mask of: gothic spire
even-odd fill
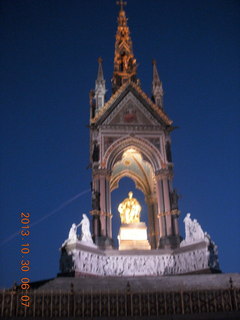
[[[100,56],[98,59],[98,71],[97,78],[95,84],[95,95],[94,97],[96,105],[96,111],[101,108],[104,104],[105,100],[106,89],[105,82],[103,74],[102,62],[102,58]]]
[[[156,61],[154,59],[153,62],[153,73],[152,90],[153,97],[155,104],[156,104],[162,108],[163,108],[163,92],[162,83],[159,77],[159,75],[157,69]]]
[[[104,81],[103,70],[102,63],[103,61],[101,57],[99,57],[98,60],[98,71],[97,78],[96,82],[100,83],[100,82]]]
[[[127,24],[127,20],[125,12],[123,6],[127,4],[121,0],[116,3],[120,5],[120,9],[118,19],[118,24],[116,36],[115,46],[114,65],[114,69],[112,81],[112,87],[114,92],[125,82],[130,80],[137,83],[136,75],[137,67],[136,60],[133,53],[132,44],[129,28]]]

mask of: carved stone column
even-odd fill
[[[96,174],[94,174],[93,177],[92,186],[91,184],[92,190],[91,189],[92,195],[92,209],[90,212],[93,217],[92,223],[93,225],[93,239],[96,244],[97,238],[101,236],[101,230],[100,211],[100,189],[99,176]]]
[[[110,183],[110,173],[107,173],[105,176],[105,185],[106,203],[106,236],[111,239],[112,239],[112,222],[111,205],[111,200]]]
[[[151,247],[151,249],[156,249],[158,245],[159,237],[159,225],[157,215],[157,202],[156,198],[152,195],[147,195],[145,198],[146,203],[148,207],[148,226],[149,224],[148,230],[149,240]]]
[[[163,213],[165,212],[165,201],[164,196],[165,196],[164,192],[163,177],[162,173],[158,172],[156,174],[156,179],[157,183],[156,185],[157,195],[158,213],[157,217],[158,217],[159,228],[160,238],[163,237],[165,237],[167,233],[166,225],[166,221],[165,216]]]
[[[111,213],[111,202],[109,181],[110,177],[110,173],[105,169],[95,169],[93,176],[93,189],[92,194],[98,194],[98,201],[97,203],[91,212],[93,216],[93,222],[94,240],[97,245],[104,249],[107,248],[112,247],[113,242],[112,238]]]
[[[100,183],[100,206],[101,210],[100,214],[101,226],[101,235],[103,236],[107,236],[107,232],[106,217],[106,178],[103,172],[100,173],[100,179],[99,177]]]
[[[177,219],[178,215],[178,210],[172,210],[171,198],[172,180],[173,176],[171,166],[170,168],[166,168],[159,170],[156,174],[157,188],[158,210],[158,214],[160,231],[160,235],[159,248],[174,248],[178,246],[180,242],[178,223]]]

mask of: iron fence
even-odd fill
[[[15,318],[19,317],[34,318],[63,318],[74,317],[83,318],[106,317],[140,317],[144,316],[146,317],[166,315],[182,315],[187,314],[218,313],[240,311],[240,289],[227,289],[223,290],[210,290],[166,292],[94,292],[75,291],[67,292],[48,292],[30,291],[26,294],[30,297],[30,307],[21,305],[23,292],[10,291],[4,290],[0,291],[0,314],[2,318]]]

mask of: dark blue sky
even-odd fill
[[[20,215],[22,211],[31,213],[32,226],[29,241],[31,248],[31,271],[29,275],[32,281],[53,277],[58,273],[59,247],[66,238],[72,222],[80,222],[83,212],[88,213],[91,205],[89,188],[92,174],[87,168],[89,161],[89,135],[88,131],[89,113],[88,93],[95,83],[98,56],[102,56],[109,98],[111,91],[110,80],[112,76],[114,47],[118,9],[114,0],[0,0],[0,7],[1,107],[1,211],[0,260],[1,264],[0,287],[10,286],[22,276],[19,263],[21,259],[20,246],[22,242],[19,235],[13,236],[20,228]],[[197,219],[219,247],[220,266],[224,272],[236,272],[240,271],[239,238],[240,221],[239,208],[240,170],[239,126],[240,106],[240,47],[239,43],[240,25],[240,2],[236,0],[129,0],[126,9],[133,42],[133,48],[138,64],[138,76],[141,80],[142,88],[147,94],[151,94],[152,69],[151,60],[156,58],[165,93],[165,109],[169,116],[179,128],[172,133],[172,144],[175,175],[174,184],[181,196],[180,209],[182,213],[180,217],[181,232],[184,236],[182,220],[188,211]],[[121,181],[119,194],[113,193],[113,206],[126,196],[126,181]],[[117,227],[118,213],[114,212],[114,221]],[[86,192],[74,200],[70,200],[81,192]],[[53,211],[60,207],[58,211],[51,215]]]

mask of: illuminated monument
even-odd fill
[[[136,187],[143,192],[148,208],[148,227],[149,241],[152,249],[161,248],[176,248],[180,243],[178,221],[179,213],[177,200],[178,196],[172,186],[173,172],[173,165],[171,157],[171,144],[170,133],[173,129],[172,122],[165,112],[163,106],[163,91],[155,61],[153,64],[152,99],[147,96],[142,90],[137,75],[137,63],[134,57],[130,33],[122,3],[120,7],[116,37],[114,61],[114,69],[112,81],[112,96],[106,103],[105,98],[106,91],[101,58],[99,61],[98,73],[94,91],[90,91],[90,106],[91,110],[90,123],[90,148],[92,172],[92,183],[93,207],[91,213],[93,217],[93,227],[94,241],[102,248],[108,248],[112,246],[112,223],[111,192],[118,187],[119,180],[124,177],[130,177],[135,183]]]
[[[180,238],[178,224],[178,196],[172,185],[173,173],[170,133],[173,129],[172,122],[163,110],[163,93],[162,84],[159,78],[155,61],[153,65],[152,99],[142,91],[136,72],[137,66],[133,53],[129,29],[121,0],[116,39],[112,85],[113,93],[109,100],[105,101],[105,81],[103,77],[102,61],[100,58],[95,90],[90,92],[90,149],[92,173],[92,202],[91,219],[84,213],[80,223],[73,223],[69,231],[68,237],[61,246],[60,270],[57,278],[31,283],[30,298],[30,307],[24,309],[19,306],[23,288],[0,291],[0,313],[3,319],[140,319],[183,319],[187,320],[220,319],[240,319],[240,274],[199,274],[208,272],[219,272],[217,249],[208,234],[203,231],[199,223],[188,213],[184,219],[185,229],[185,239]],[[118,187],[119,180],[124,177],[130,177],[144,194],[148,209],[148,226],[141,221],[141,205],[130,190],[126,190],[126,197],[118,206],[118,212],[111,212],[111,192]],[[112,229],[112,218],[120,214],[121,224],[118,237],[119,248],[113,248]],[[92,219],[92,233],[89,225]]]
[[[84,275],[125,277],[123,276],[156,276],[200,272],[219,271],[217,249],[208,234],[203,232],[202,228],[196,220],[192,220],[189,213],[184,220],[186,237],[183,241],[179,233],[178,219],[180,212],[178,208],[178,195],[173,186],[173,166],[171,154],[171,142],[170,133],[174,128],[170,119],[164,110],[162,82],[159,77],[155,60],[153,64],[152,97],[148,97],[141,88],[140,81],[137,77],[137,63],[133,53],[131,37],[122,1],[119,1],[120,7],[116,37],[114,61],[114,69],[112,81],[112,95],[109,100],[105,101],[106,88],[103,73],[102,58],[98,59],[98,72],[94,90],[90,91],[90,153],[92,173],[92,208],[90,212],[92,219],[92,240],[89,236],[89,221],[84,220],[88,227],[82,230],[82,237],[77,236],[77,226],[73,224],[74,230],[68,234],[74,234],[62,244],[60,264],[61,275],[70,274],[77,277]],[[128,196],[118,207],[119,213],[112,211],[111,192],[118,187],[119,181],[124,177],[130,177],[135,183],[136,187],[143,192],[148,210],[148,227],[140,218],[141,206],[130,191]],[[121,224],[118,237],[119,249],[113,247],[112,226],[113,215],[120,214]]]

